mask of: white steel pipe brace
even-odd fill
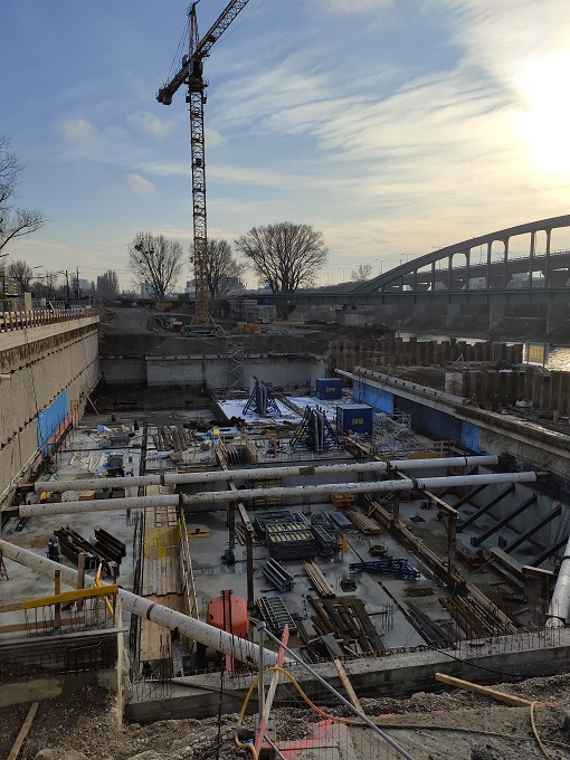
[[[566,545],[555,586],[546,617],[546,626],[554,628],[563,627],[566,625],[570,609],[570,538]]]
[[[491,455],[457,457],[393,460],[388,463],[382,462],[358,462],[316,466],[312,464],[281,467],[256,468],[190,473],[165,473],[152,475],[112,478],[100,478],[80,480],[67,480],[37,481],[34,487],[36,492],[56,492],[90,490],[102,490],[110,488],[122,488],[153,485],[199,484],[213,482],[222,482],[251,479],[262,480],[270,480],[282,477],[288,477],[353,473],[382,473],[392,470],[402,471],[428,469],[444,467],[495,466],[498,462],[498,457]]]
[[[259,660],[259,646],[248,640],[239,638],[190,616],[169,608],[119,587],[118,594],[122,608],[141,618],[145,618],[163,627],[173,630],[177,630],[184,635],[206,646],[242,661],[257,664]],[[4,540],[0,539],[0,550],[4,557],[25,566],[38,573],[55,577],[56,570],[60,572],[62,583],[76,588],[79,574],[73,569]],[[277,656],[267,649],[264,653],[265,663],[276,664]]]
[[[34,505],[20,505],[19,516],[24,517],[101,512],[155,506],[154,502],[159,499],[172,500],[159,503],[171,505],[181,504],[187,507],[205,505],[212,507],[217,504],[225,504],[265,497],[277,498],[290,497],[327,496],[331,494],[359,494],[392,492],[412,489],[427,490],[500,483],[528,483],[537,481],[537,475],[533,472],[509,473],[436,477],[426,478],[410,478],[377,482],[353,483],[337,483],[302,486],[279,487],[212,492],[208,492],[191,495],[180,495],[161,497],[122,498],[91,501],[53,503]],[[148,503],[140,504],[146,499]]]

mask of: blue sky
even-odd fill
[[[252,0],[206,61],[210,236],[233,239],[254,225],[286,220],[311,223],[323,232],[331,254],[321,284],[346,279],[359,263],[372,263],[375,272],[447,243],[528,220],[568,212],[570,196],[567,87],[570,79],[570,17],[564,0]],[[89,3],[76,1],[3,0],[0,61],[3,78],[0,132],[9,138],[26,167],[17,204],[40,208],[50,221],[41,232],[13,246],[11,255],[50,269],[76,268],[89,280],[108,267],[118,269],[123,287],[128,287],[127,246],[136,231],[162,232],[187,244],[191,238],[187,121],[183,91],[169,108],[157,104],[154,93],[166,77],[184,25],[186,4],[177,0],[157,0]],[[203,0],[199,7],[202,32],[224,7],[224,0]]]

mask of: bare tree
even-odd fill
[[[112,270],[108,270],[104,274],[97,277],[96,294],[98,299],[103,300],[109,300],[115,298],[119,292],[119,280],[116,271]]]
[[[360,264],[357,269],[352,271],[352,280],[361,281],[365,281],[369,279],[372,272],[373,267],[369,264]]]
[[[253,228],[235,242],[236,247],[251,263],[260,281],[270,287],[273,293],[295,291],[300,287],[313,285],[316,275],[327,260],[328,252],[325,246],[322,234],[309,225],[299,225],[287,222]]]
[[[19,176],[22,171],[22,167],[14,153],[9,150],[9,141],[4,137],[0,137],[0,208],[4,208],[7,202],[14,192]]]
[[[56,298],[59,275],[57,272],[47,272],[46,274],[38,278],[32,285],[32,291],[34,295],[39,298],[45,298],[52,299]]]
[[[245,288],[244,276],[247,266],[236,259],[233,255],[230,243],[225,240],[210,239],[208,243],[208,252],[206,274],[210,295],[212,299],[223,297],[233,290]]]
[[[11,202],[23,169],[15,154],[10,149],[8,139],[0,137],[0,252],[13,240],[35,232],[44,224],[45,220],[42,214],[36,210],[14,208]]]
[[[8,268],[7,273],[8,280],[12,281],[17,286],[19,294],[22,295],[26,292],[30,291],[31,282],[33,278],[33,269],[24,261],[20,260],[11,263]]]
[[[168,240],[163,235],[155,236],[150,233],[137,233],[129,249],[129,263],[138,284],[149,288],[155,297],[162,297],[174,288],[181,273],[183,252],[182,246],[178,241]]]

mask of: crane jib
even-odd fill
[[[213,46],[217,42],[239,14],[251,0],[231,0],[218,18],[199,42],[192,57],[194,59],[198,58],[202,59],[208,56]],[[191,61],[186,61],[172,79],[159,90],[158,101],[169,106],[174,95],[181,86],[188,81],[188,69]]]
[[[202,39],[197,47],[195,55],[197,56],[204,57],[208,55],[210,50],[249,2],[251,0],[231,0],[215,22]]]

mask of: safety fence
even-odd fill
[[[56,309],[52,310],[44,309],[36,309],[29,311],[20,311],[0,313],[0,333],[16,331],[49,324],[79,319],[88,317],[97,316],[97,310],[90,308],[76,307],[72,307],[68,309]]]

